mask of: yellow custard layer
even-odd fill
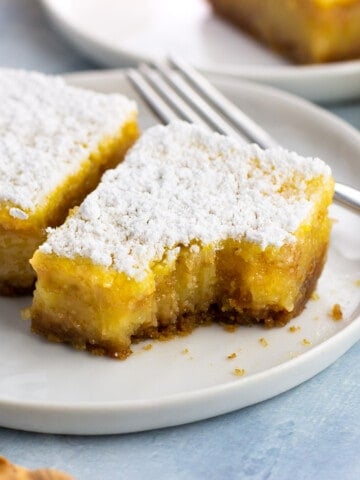
[[[44,241],[46,236],[45,229],[49,226],[56,226],[62,223],[66,217],[70,208],[80,203],[86,195],[96,187],[104,171],[117,165],[122,159],[127,149],[131,146],[138,136],[137,120],[134,116],[125,123],[116,136],[104,139],[94,151],[80,165],[77,173],[68,177],[58,188],[54,190],[36,210],[28,213],[28,219],[13,218],[9,213],[9,209],[17,206],[7,203],[0,204],[0,294],[14,294],[28,291],[32,288],[35,278],[35,273],[30,265],[29,260],[38,246]]]

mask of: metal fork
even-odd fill
[[[166,64],[155,62],[151,64],[142,63],[138,70],[130,69],[127,74],[129,79],[141,96],[164,124],[180,118],[189,122],[203,125],[210,130],[235,137],[242,143],[256,142],[261,148],[268,148],[277,146],[277,142],[258,124],[231,102],[198,72],[184,61],[173,56],[168,59],[171,67]],[[343,205],[360,213],[360,191],[352,187],[336,182],[334,200]]]

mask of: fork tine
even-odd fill
[[[142,63],[139,67],[139,71],[145,76],[146,80],[150,83],[171,106],[171,107],[175,109],[183,119],[191,123],[199,124],[207,128],[209,128],[202,118],[192,109],[184,101],[164,80],[156,70],[152,69],[147,63]]]
[[[173,71],[167,66],[157,62],[152,62],[155,68],[159,71],[172,87],[174,87],[182,96],[192,108],[199,112],[206,120],[208,124],[212,126],[212,128],[222,134],[230,136],[237,139],[242,143],[248,143],[248,139],[236,130],[227,122],[182,78],[178,73]]]
[[[229,101],[200,75],[185,63],[172,57],[170,61],[189,80],[198,86],[199,91],[215,105],[228,118],[242,131],[247,133],[248,137],[264,148],[276,145],[275,141],[257,124]],[[154,64],[156,68],[171,85],[175,87],[191,106],[200,112],[207,121],[218,132],[235,137],[243,143],[248,143],[247,139],[241,134],[235,130],[212,108],[206,102],[202,97],[192,89],[178,73],[161,64]],[[127,73],[127,77],[150,107],[165,124],[180,117],[168,105],[149,83],[150,77],[159,79],[158,75],[150,74],[150,70],[142,75],[134,69],[130,69]],[[358,212],[360,211],[360,192],[355,188],[336,182],[334,200],[346,207]],[[167,95],[163,94],[178,112],[175,101],[169,98],[175,94],[167,87]],[[143,71],[149,69],[142,67]],[[162,89],[158,89],[163,93]]]
[[[148,104],[153,111],[160,119],[165,125],[176,119],[179,119],[175,112],[171,109],[151,86],[147,82],[139,72],[134,69],[129,69],[127,72],[127,76],[133,85],[142,97]]]
[[[218,108],[222,112],[226,118],[230,119],[236,127],[243,132],[253,141],[258,144],[263,148],[275,147],[277,144],[274,139],[259,125],[233,104],[214,87],[198,72],[182,60],[175,56],[171,56],[169,59],[170,64],[179,70],[187,80],[191,82],[205,98]],[[358,212],[360,209],[360,192],[355,188],[336,182],[335,187],[334,200],[346,207],[351,208]]]
[[[199,73],[189,65],[176,56],[169,56],[169,63],[179,70],[197,89],[206,99],[216,106],[218,110],[222,112],[226,118],[230,119],[234,125],[248,137],[252,141],[264,148],[272,147],[277,145],[274,139],[259,125],[233,104],[222,94],[215,88]]]

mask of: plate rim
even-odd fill
[[[357,339],[351,336],[354,329],[360,337],[360,316],[345,328],[318,346],[299,356],[275,367],[277,374],[264,379],[271,384],[265,394],[259,396],[257,386],[258,375],[263,376],[272,369],[254,375],[236,380],[223,384],[222,388],[212,387],[209,393],[190,396],[190,392],[183,393],[185,399],[173,396],[150,402],[138,401],[131,402],[103,403],[98,406],[82,406],[47,404],[27,404],[4,401],[0,401],[0,424],[4,427],[36,432],[52,434],[96,435],[132,433],[181,425],[212,418],[260,403],[292,389],[317,375],[331,365],[356,343]],[[293,380],[291,368],[294,363],[298,364],[302,381]],[[241,394],[247,384],[251,384],[249,390],[252,398],[242,402]],[[338,336],[343,333],[349,341],[345,343],[338,342]],[[215,408],[210,405],[220,397],[222,403]],[[333,349],[330,344],[334,342],[337,348]],[[160,414],[150,416],[150,412]],[[325,343],[328,347],[322,352]],[[207,402],[204,408],[204,398]],[[61,422],[57,421],[60,416]]]
[[[163,396],[153,400],[145,400],[141,399],[121,401],[111,401],[98,404],[89,402],[73,403],[68,403],[64,404],[53,402],[45,404],[33,400],[27,401],[23,401],[0,398],[0,407],[5,404],[10,406],[23,407],[27,405],[34,409],[61,410],[66,410],[71,409],[75,411],[79,410],[89,412],[101,410],[105,407],[118,410],[120,405],[122,409],[135,409],[139,407],[160,407],[169,402],[179,403],[190,401],[192,396],[196,396],[198,401],[210,395],[221,395],[224,391],[228,394],[234,393],[231,390],[237,390],[239,385],[252,383],[256,383],[265,377],[284,375],[290,369],[296,366],[312,362],[313,360],[325,353],[321,350],[331,350],[333,342],[339,343],[339,337],[345,337],[348,346],[344,353],[360,340],[360,304],[351,317],[348,324],[342,329],[317,345],[306,351],[266,370],[236,379],[232,381],[209,387]],[[310,375],[307,379],[311,378],[319,372]],[[341,353],[334,361],[342,355]],[[304,382],[295,384],[299,385]]]

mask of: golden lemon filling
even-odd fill
[[[318,63],[336,61],[360,57],[360,0],[215,0],[209,0],[213,7],[215,12],[246,30],[271,47],[295,61],[301,63]]]
[[[35,273],[29,261],[37,247],[46,239],[46,227],[60,225],[65,219],[70,208],[80,203],[86,195],[96,187],[104,171],[117,165],[138,135],[135,104],[121,96],[107,96],[69,87],[62,80],[38,74],[9,70],[0,70],[0,97],[3,107],[0,113],[0,129],[3,133],[0,143],[0,293],[8,295],[29,292],[34,285]]]
[[[67,342],[78,348],[119,358],[127,357],[133,340],[141,338],[159,338],[177,333],[186,333],[199,324],[213,320],[232,323],[260,323],[271,327],[283,325],[303,309],[316,284],[325,260],[331,225],[326,211],[332,199],[334,184],[329,167],[317,159],[306,159],[280,149],[265,152],[254,146],[243,147],[230,139],[181,122],[176,122],[167,127],[156,127],[147,131],[128,153],[124,162],[115,169],[106,173],[96,190],[70,215],[63,226],[51,230],[47,240],[34,255],[31,263],[38,277],[33,304],[29,312],[33,330],[53,341]]]

